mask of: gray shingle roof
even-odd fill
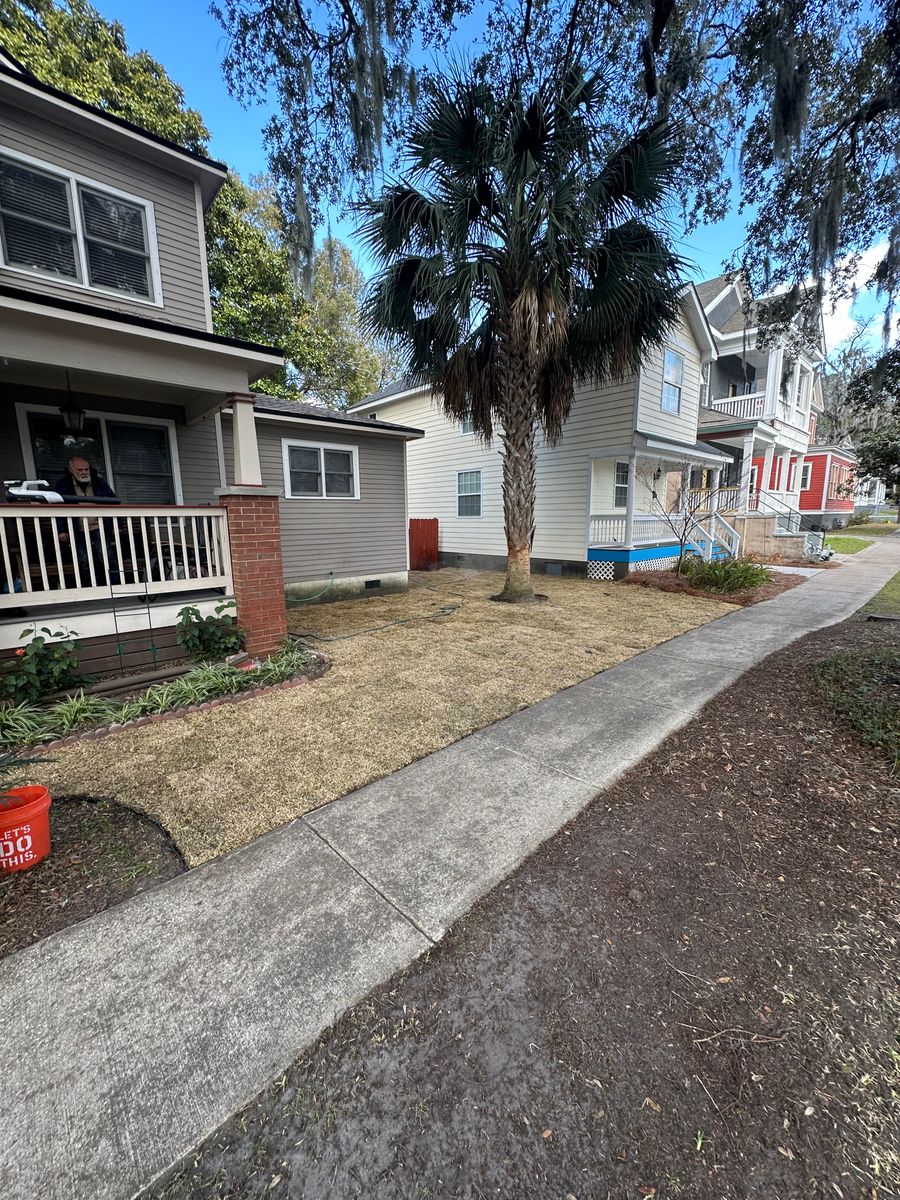
[[[728,274],[723,274],[708,280],[695,284],[702,305],[705,310],[726,286],[732,277]]]
[[[424,436],[423,431],[413,427],[377,420],[361,415],[330,409],[323,406],[295,401],[256,393],[254,407],[257,411],[283,415],[291,419],[323,421],[360,428],[379,429],[386,432],[395,433],[399,436],[416,437]]]

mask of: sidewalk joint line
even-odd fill
[[[303,814],[298,820],[313,832],[318,839],[338,857],[372,890],[405,921],[418,931],[428,941],[431,946],[435,946],[439,943],[413,918],[389,897],[370,879],[338,848],[306,819],[309,814]]]

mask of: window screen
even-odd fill
[[[480,517],[482,512],[481,477],[481,470],[459,472],[457,476],[458,488],[458,517]]]
[[[70,204],[68,182],[64,179],[0,157],[0,237],[4,262],[12,266],[77,279],[78,275],[74,228]]]
[[[319,496],[323,495],[322,486],[319,449],[315,447],[303,447],[291,446],[289,450],[290,491],[292,496]]]
[[[683,383],[684,363],[683,356],[671,350],[666,350],[664,358],[664,374],[662,402],[661,406],[663,411],[674,413],[680,413],[681,395]]]
[[[352,498],[355,494],[355,489],[353,469],[353,455],[350,451],[324,449],[325,496],[330,497],[343,497]]]
[[[151,295],[150,272],[144,209],[140,206],[107,194],[95,192],[81,186],[79,190],[88,266],[89,281],[92,285],[146,297]]]
[[[614,507],[623,508],[627,506],[628,488],[629,466],[627,461],[615,463],[614,503]]]
[[[163,426],[108,420],[106,426],[114,488],[118,497],[126,503],[151,505],[174,504],[176,499],[168,430]]]
[[[70,458],[77,455],[86,458],[102,475],[106,473],[100,422],[93,418],[85,418],[82,434],[74,435],[66,431],[61,417],[54,413],[38,413],[30,412],[27,419],[35,470],[35,477],[46,481],[51,488],[62,477]]]

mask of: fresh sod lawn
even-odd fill
[[[900,571],[864,606],[862,611],[887,615],[900,615]]]
[[[825,538],[825,544],[833,549],[836,553],[849,554],[856,554],[872,544],[872,540],[858,537],[836,534],[828,534]]]
[[[491,572],[443,570],[411,576],[410,592],[291,609],[289,627],[333,659],[331,671],[313,684],[157,724],[127,729],[99,741],[82,741],[55,751],[41,776],[55,795],[105,795],[146,814],[165,827],[191,867],[213,857],[640,652],[733,610],[726,596],[719,602],[588,580],[541,577],[538,588],[550,597],[547,604],[520,607],[494,603],[488,598],[500,590],[503,577]]]

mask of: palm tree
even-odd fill
[[[424,99],[408,137],[405,176],[367,205],[361,232],[381,269],[367,296],[363,318],[373,334],[391,338],[402,349],[411,381],[431,384],[449,418],[472,418],[474,430],[488,443],[497,431],[502,445],[502,488],[508,556],[505,586],[497,600],[533,601],[530,562],[534,525],[536,431],[540,428],[551,446],[558,442],[571,409],[576,379],[606,380],[633,373],[676,318],[682,264],[654,224],[676,168],[670,127],[657,120],[611,153],[598,116],[604,80],[570,69],[526,92],[518,79],[494,89],[475,73],[457,76]]]

